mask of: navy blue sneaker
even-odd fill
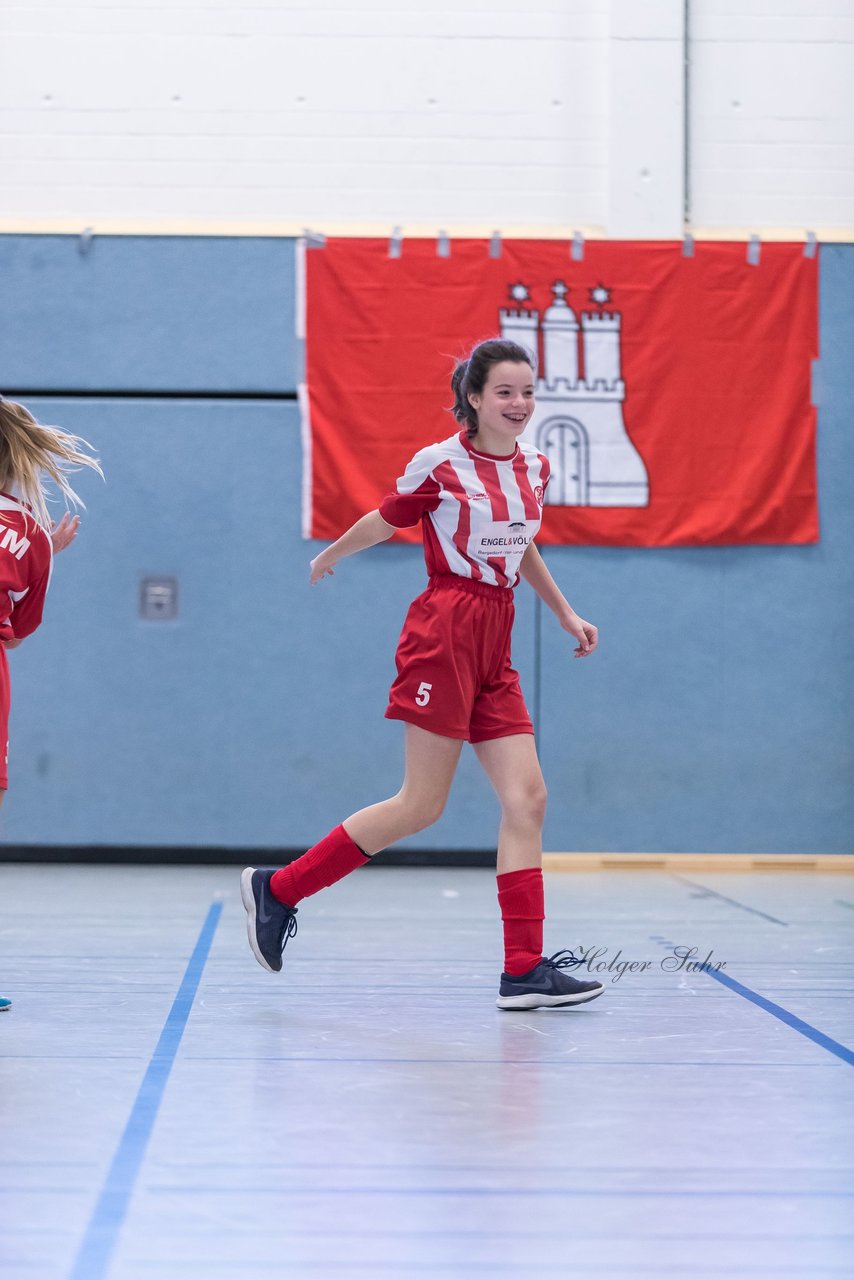
[[[13,1002],[9,999],[0,997],[0,1011],[4,1011],[9,1009]]]
[[[270,972],[279,972],[282,967],[282,954],[287,941],[297,933],[296,908],[281,904],[271,893],[269,884],[275,869],[257,869],[249,867],[243,870],[241,877],[241,897],[247,913],[247,928],[249,943],[258,962]]]
[[[580,1004],[594,999],[604,992],[603,983],[596,981],[583,982],[571,977],[562,970],[584,963],[584,957],[575,957],[571,951],[563,950],[543,959],[525,975],[514,977],[502,972],[497,1007],[501,1009],[522,1010]]]

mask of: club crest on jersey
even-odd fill
[[[537,502],[541,508],[544,504],[544,487],[541,485],[537,485],[534,490],[534,495]]]

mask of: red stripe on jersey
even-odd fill
[[[454,572],[449,564],[434,525],[426,512],[422,522],[422,535],[425,551],[425,559],[429,576],[450,574]]]
[[[540,481],[544,494],[550,478],[551,469],[549,460],[544,455],[539,455],[540,463]]]
[[[487,563],[491,569],[495,572],[498,586],[505,587],[510,585],[510,579],[506,572],[506,557],[487,557]]]
[[[497,521],[509,521],[509,508],[506,496],[501,487],[498,471],[496,464],[473,455],[474,464],[477,476],[483,484],[490,501],[493,519]]]
[[[489,498],[493,521],[509,521],[509,504],[501,486],[497,467],[495,463],[472,453],[476,473]],[[509,577],[506,572],[506,557],[489,557],[486,562],[496,575],[498,586],[509,586]]]
[[[386,522],[397,528],[403,528],[417,524],[424,515],[438,507],[440,500],[440,487],[432,477],[428,476],[412,493],[395,492],[386,496],[379,506],[379,513]]]
[[[453,541],[459,553],[470,566],[472,579],[481,580],[483,575],[476,561],[469,555],[467,550],[471,529],[471,515],[468,494],[450,462],[446,460],[434,469],[433,474],[443,487],[457,499],[459,504],[459,512],[457,528],[453,536]]]
[[[523,502],[526,518],[539,521],[541,517],[541,511],[529,479],[528,466],[524,455],[520,452],[513,461],[513,468]]]

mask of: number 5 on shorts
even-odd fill
[[[433,687],[431,683],[421,682],[415,698],[416,703],[421,706],[425,706],[429,703],[431,694],[430,693]]]

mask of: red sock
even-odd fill
[[[331,885],[370,860],[348,835],[343,826],[339,825],[332,831],[293,863],[275,872],[270,881],[270,888],[274,897],[283,904],[295,907],[299,901]]]
[[[542,957],[544,906],[544,892],[542,869],[534,868],[497,875],[498,895],[504,929],[505,959],[504,971],[511,976],[521,976],[536,966]]]

